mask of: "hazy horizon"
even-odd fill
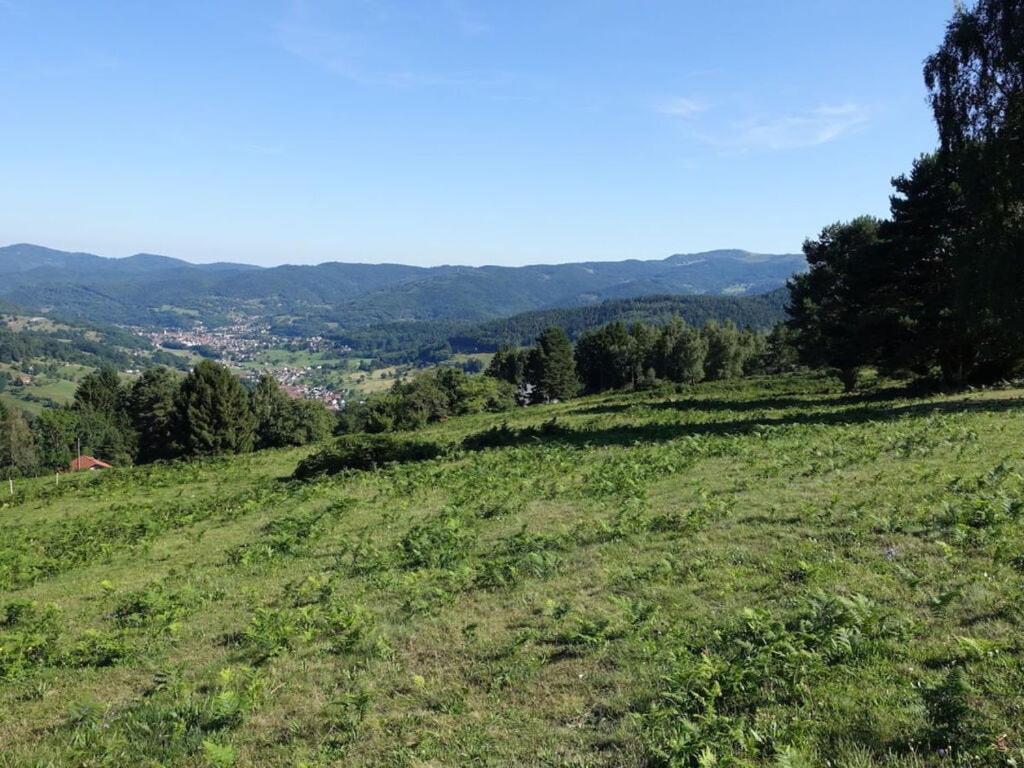
[[[14,242],[0,245],[0,249],[20,247],[41,247],[68,253],[118,260],[142,256],[168,257],[196,265],[223,263],[230,263],[265,269],[281,266],[316,266],[333,263],[373,265],[394,264],[427,268],[434,267],[498,267],[509,268],[539,266],[552,266],[598,262],[633,261],[662,261],[677,256],[697,256],[720,252],[741,252],[756,256],[780,257],[785,256],[799,256],[799,251],[771,253],[761,250],[728,247],[688,252],[677,251],[658,257],[629,257],[621,259],[610,258],[602,259],[586,259],[567,261],[531,262],[517,265],[491,263],[469,264],[455,262],[424,265],[397,261],[352,261],[333,259],[316,262],[283,262],[276,264],[262,264],[238,259],[201,261],[174,254],[140,251],[124,254],[112,254],[98,253],[77,248],[57,248],[43,243]]]

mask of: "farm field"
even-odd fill
[[[456,419],[418,431],[415,437],[458,447],[443,458],[304,481],[289,478],[310,449],[268,451],[227,459],[20,481],[0,507],[0,766],[844,766],[1024,765],[1024,454],[1024,390],[913,397],[895,386],[847,396],[821,376],[785,376],[583,398],[559,404]]]
[[[18,386],[9,386],[0,393],[0,399],[32,413],[38,413],[48,404],[63,405],[72,402],[78,382],[91,370],[88,366],[73,364],[56,363],[40,364],[40,371],[32,374],[28,383]],[[0,364],[0,375],[19,376],[23,372],[8,364]]]

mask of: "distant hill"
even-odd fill
[[[355,353],[388,363],[433,362],[442,360],[452,353],[494,352],[501,345],[529,345],[546,328],[553,325],[563,327],[573,340],[585,331],[613,321],[663,323],[676,315],[695,327],[702,327],[710,321],[731,321],[741,327],[767,330],[783,320],[788,292],[784,289],[777,289],[769,293],[752,296],[662,295],[604,301],[596,304],[531,311],[503,318],[479,322],[465,321],[401,321],[354,328],[344,331],[319,330],[328,336],[352,348]],[[286,326],[274,329],[281,334],[289,331]]]
[[[739,326],[767,330],[783,320],[788,292],[782,288],[769,293],[747,297],[711,296],[649,296],[630,299],[612,300],[589,306],[535,311],[519,314],[509,318],[481,323],[460,336],[450,339],[455,351],[464,351],[463,346],[494,348],[503,344],[524,345],[531,344],[546,327],[561,326],[573,340],[585,331],[616,321],[631,323],[663,323],[676,316],[696,327],[702,327],[711,321],[732,322]]]
[[[168,325],[192,322],[180,309],[212,325],[222,321],[231,310],[273,318],[290,317],[313,318],[345,328],[400,321],[449,320],[482,321],[526,311],[595,304],[605,300],[660,294],[747,296],[777,290],[794,273],[804,269],[803,257],[793,254],[757,254],[735,249],[674,255],[662,260],[599,262],[514,267],[412,266],[396,264],[327,263],[314,266],[283,266],[267,268],[227,263],[200,265],[164,256],[141,254],[122,259],[110,259],[86,253],[72,253],[26,244],[0,247],[0,298],[35,311],[52,311],[97,322]]]
[[[66,275],[85,276],[99,273],[112,275],[149,274],[166,270],[193,269],[203,271],[248,271],[261,269],[252,265],[229,263],[195,264],[179,259],[160,255],[141,253],[125,258],[107,258],[81,252],[67,252],[30,244],[17,244],[0,248],[0,275],[36,272],[48,269],[61,272]]]

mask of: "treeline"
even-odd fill
[[[71,406],[45,409],[35,417],[27,417],[17,409],[0,406],[0,470],[28,476],[42,471],[66,469],[78,450],[115,465],[144,464],[152,461],[247,452],[256,449],[304,444],[327,437],[335,427],[335,418],[320,402],[292,399],[284,393],[273,378],[265,374],[250,391],[223,365],[204,359],[185,377],[165,367],[151,367],[130,385],[122,383],[116,370],[107,366],[88,375],[79,384]]]
[[[634,323],[662,324],[673,317],[679,317],[688,324],[700,327],[711,321],[722,323],[730,321],[738,326],[767,330],[785,319],[786,289],[780,289],[763,295],[740,297],[697,295],[660,295],[604,301],[597,304],[525,312],[506,318],[481,322],[447,320],[443,321],[395,322],[352,328],[340,331],[315,323],[313,327],[300,322],[271,329],[275,333],[289,334],[303,328],[310,335],[323,335],[337,343],[351,348],[355,354],[372,359],[375,365],[432,364],[442,362],[454,354],[463,353],[493,352],[504,346],[527,346],[547,328],[554,326],[562,328],[572,340],[587,331],[616,320],[629,324]]]
[[[915,161],[909,174],[894,178],[889,218],[881,220],[866,216],[825,227],[819,236],[803,244],[811,271],[791,281],[788,311],[803,361],[811,365],[830,368],[852,390],[866,366],[890,374],[911,374],[934,378],[948,385],[987,384],[1021,374],[1024,361],[1024,0],[981,0],[969,9],[958,9],[939,48],[925,63],[924,77],[938,131],[939,149]]]
[[[551,327],[538,336],[536,345],[528,349],[504,347],[495,354],[486,373],[490,376],[516,385],[524,400],[535,403],[566,399],[581,392],[590,394],[614,389],[651,387],[663,382],[694,384],[704,380],[721,380],[756,374],[788,371],[796,366],[796,355],[785,326],[777,326],[769,335],[750,329],[740,330],[731,321],[721,324],[713,321],[698,330],[677,317],[662,326],[638,323],[628,326],[618,321],[584,333],[573,348],[563,328]]]
[[[348,407],[339,416],[339,433],[376,433],[412,430],[453,416],[484,412],[500,412],[524,405],[565,400],[581,394],[626,388],[648,388],[664,382],[691,384],[708,379],[720,380],[761,373],[781,372],[794,369],[798,363],[788,329],[781,324],[768,334],[749,329],[741,330],[732,323],[711,322],[698,330],[677,317],[662,325],[635,323],[628,327],[617,321],[584,333],[574,346],[565,330],[555,325],[543,330],[530,348],[502,347],[496,353],[482,377],[453,366],[444,365],[418,372],[407,380],[396,382],[390,390]]]
[[[577,339],[585,332],[615,321],[629,325],[635,323],[661,325],[676,317],[689,325],[701,327],[711,322],[724,323],[730,322],[741,328],[750,328],[768,331],[785,318],[786,293],[784,288],[763,295],[740,297],[697,295],[658,295],[607,301],[587,306],[542,310],[518,314],[508,318],[480,323],[471,332],[453,336],[448,340],[455,352],[470,352],[477,348],[491,352],[502,346],[526,346],[547,328],[554,326],[562,328],[571,339]]]

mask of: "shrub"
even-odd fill
[[[414,462],[434,459],[447,453],[449,449],[446,445],[434,441],[408,438],[389,434],[356,434],[343,436],[331,447],[310,456],[299,464],[294,474],[296,479],[306,479],[320,475],[334,474],[347,470],[373,470],[389,464]]]
[[[480,432],[468,435],[462,442],[462,448],[466,450],[481,450],[489,448],[497,448],[564,438],[568,438],[573,434],[573,430],[558,423],[555,417],[538,425],[532,425],[521,428],[511,428],[506,421],[499,425]]]

